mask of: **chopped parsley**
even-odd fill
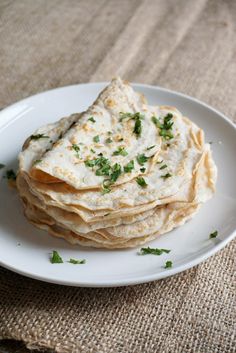
[[[126,173],[130,173],[134,168],[134,162],[132,159],[129,163],[124,166],[124,172]]]
[[[104,176],[102,175],[109,176],[110,174],[111,168],[110,163],[107,158],[102,157],[101,156],[100,161],[98,165],[100,167],[96,170],[95,174],[98,176]]]
[[[72,144],[72,149],[77,153],[79,153],[80,149],[80,147],[76,144]]]
[[[112,131],[108,131],[107,133],[108,135],[112,135]]]
[[[161,178],[165,179],[164,180],[170,177],[172,177],[172,174],[168,173],[166,174],[161,176]]]
[[[146,163],[148,161],[149,157],[148,157],[143,154],[139,154],[136,158],[138,163],[139,163],[139,165],[143,166],[145,162]]]
[[[164,268],[168,269],[166,268],[172,268],[173,263],[171,262],[173,261],[166,261]]]
[[[133,116],[133,114],[128,112],[126,113],[122,112],[118,113],[120,114],[120,119],[119,120],[121,123],[124,119],[128,118],[132,118]]]
[[[9,180],[16,180],[16,174],[13,169],[9,169],[11,170],[7,170],[6,173],[6,178]]]
[[[217,229],[216,231],[212,232],[209,236],[210,240],[212,238],[216,238],[218,234],[218,233]]]
[[[80,147],[76,144],[72,144],[72,147],[71,147],[76,153],[75,157],[76,155],[76,158],[80,158],[79,151],[80,151]]]
[[[153,145],[149,147],[146,149],[149,150],[153,149],[156,145]]]
[[[0,163],[0,169],[2,169],[6,166],[4,164]]]
[[[159,130],[159,135],[163,137],[166,140],[168,140],[174,137],[171,131],[173,125],[173,121],[170,120],[174,117],[173,116],[171,113],[168,113],[163,119],[163,123],[161,123],[159,119],[158,119],[154,116],[151,117],[153,123],[158,127],[160,131]]]
[[[121,138],[117,141],[120,142],[121,142],[125,139]]]
[[[128,152],[123,148],[125,147],[120,147],[115,151],[113,153],[114,156],[120,155],[125,156],[129,155],[128,154]]]
[[[100,142],[100,138],[98,134],[97,137],[96,135],[93,139],[93,141],[96,143]]]
[[[136,180],[137,184],[143,188],[147,187],[147,185],[148,185],[143,177],[137,177]]]
[[[88,167],[94,167],[96,164],[96,159],[92,160],[88,160],[84,161],[85,165]]]
[[[92,115],[88,120],[89,121],[91,121],[93,123],[97,122],[96,121]]]
[[[107,138],[105,142],[108,143],[112,143],[113,141],[111,137],[110,137],[108,138]]]
[[[86,262],[86,260],[85,259],[81,260],[77,260],[72,258],[71,257],[69,261],[66,262],[73,264],[85,264]]]
[[[37,140],[43,138],[48,138],[50,137],[43,134],[37,134],[35,135],[31,135],[30,138],[32,140]]]
[[[116,181],[121,174],[122,172],[121,165],[117,163],[115,163],[115,164],[112,168],[111,174],[110,175],[110,179],[112,183],[116,182]]]
[[[151,254],[154,255],[162,255],[164,253],[168,253],[172,250],[165,249],[153,248],[148,247],[146,248],[141,248],[140,253],[138,254],[143,255]]]
[[[139,112],[137,112],[133,114],[129,112],[125,113],[124,112],[120,112],[120,120],[118,121],[122,122],[122,121],[127,118],[135,120],[135,123],[133,131],[136,135],[138,137],[140,137],[142,130],[142,125],[141,120],[144,119],[144,115],[143,115]]]
[[[53,250],[53,253],[51,259],[50,259],[52,264],[57,263],[63,263],[63,261],[61,257],[57,251]]]
[[[142,136],[141,135],[142,130],[142,126],[141,119],[143,119],[141,114],[140,113],[136,113],[132,119],[135,119],[135,123],[133,131],[137,136],[138,137]]]
[[[146,170],[146,168],[142,167],[144,168],[140,168],[140,170],[143,174]]]
[[[94,149],[91,148],[90,150],[92,153],[96,153]]]
[[[111,191],[110,187],[111,183],[110,179],[106,179],[103,181],[102,188],[102,194],[105,194],[111,192]]]
[[[155,162],[158,164],[164,163],[163,162],[163,160],[159,161]]]
[[[34,165],[38,164],[38,163],[42,162],[42,159],[38,159],[34,161],[33,164]]]
[[[168,167],[167,166],[165,163],[164,165],[163,165],[158,169],[162,170]]]

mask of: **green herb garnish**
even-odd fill
[[[158,164],[164,163],[163,162],[163,160],[159,161],[155,162]]]
[[[168,140],[174,137],[170,130],[172,129],[173,123],[171,120],[173,117],[174,116],[170,113],[168,113],[163,119],[163,123],[161,123],[159,119],[158,119],[154,116],[151,118],[153,123],[158,127],[160,131],[159,130],[159,135],[163,137],[164,139]]]
[[[113,155],[117,156],[118,155],[127,156],[128,154],[128,152],[123,148],[125,147],[119,147],[115,152],[114,150]]]
[[[210,240],[212,238],[216,238],[218,234],[218,233],[217,229],[216,231],[212,232],[209,236]]]
[[[172,174],[168,173],[166,174],[161,176],[161,178],[165,179],[164,180],[170,177],[172,177]]]
[[[127,173],[131,172],[134,168],[134,161],[133,160],[131,161],[127,164],[124,166],[124,172]]]
[[[110,137],[108,138],[107,138],[105,142],[108,143],[112,143],[113,141],[111,137]]]
[[[164,268],[168,269],[166,268],[172,268],[173,263],[171,262],[173,261],[166,261]]]
[[[80,149],[80,147],[76,144],[72,144],[72,149],[77,153],[79,153]]]
[[[134,119],[135,119],[135,125],[133,131],[137,136],[138,137],[140,137],[142,130],[142,126],[141,119],[140,115],[136,115]],[[138,114],[140,113],[135,113]]]
[[[37,134],[35,135],[31,135],[30,138],[32,140],[37,140],[43,138],[48,138],[50,137],[43,134]]]
[[[53,250],[53,253],[51,259],[50,259],[52,264],[57,263],[63,263],[63,261],[61,257],[57,251]]]
[[[84,161],[85,165],[88,167],[94,167],[96,164],[96,159],[92,160],[88,160]]]
[[[86,262],[86,260],[85,259],[81,260],[77,260],[72,258],[71,257],[69,261],[66,262],[73,264],[85,264]]]
[[[96,143],[100,142],[100,138],[98,134],[97,137],[96,135],[93,139],[93,141]]]
[[[133,131],[137,136],[138,137],[140,137],[142,131],[142,127],[141,120],[144,119],[144,115],[143,115],[139,112],[137,112],[133,114],[129,112],[125,113],[124,112],[120,112],[120,118],[119,120],[120,122],[127,118],[135,120],[135,123]]]
[[[116,182],[116,181],[121,174],[122,172],[121,165],[117,163],[115,163],[115,164],[112,168],[111,174],[110,175],[110,179],[112,183]]]
[[[143,154],[139,154],[136,158],[138,163],[139,163],[139,165],[143,166],[145,162],[146,163],[148,161],[149,157],[148,157]]]
[[[96,122],[96,121],[92,115],[88,120],[89,121],[90,121],[94,123]]]
[[[6,178],[9,180],[16,180],[16,174],[13,169],[9,169],[11,170],[7,170],[6,173]]]
[[[164,165],[163,165],[158,169],[162,170],[168,167],[167,166],[165,163]]]
[[[143,177],[137,177],[136,180],[137,184],[144,188],[148,186],[148,185]]]
[[[121,138],[117,141],[120,142],[121,142],[125,139]]]
[[[38,163],[42,162],[42,159],[38,159],[34,161],[33,164],[34,165],[38,164]]]
[[[94,149],[91,148],[90,151],[95,154],[96,153]]]
[[[146,168],[142,167],[144,168],[140,168],[140,170],[143,174],[146,170]]]
[[[6,166],[4,164],[0,163],[0,169],[2,169]]]
[[[102,194],[105,194],[111,192],[111,188],[110,187],[111,183],[110,179],[106,179],[103,181],[102,188]]]
[[[122,112],[118,113],[120,114],[120,119],[119,120],[120,122],[127,118],[132,118],[133,116],[133,114],[128,112],[126,113]]]
[[[153,145],[149,147],[146,149],[149,150],[153,149],[156,145]]]
[[[141,248],[140,253],[140,255],[145,255],[149,254],[156,255],[162,255],[164,253],[168,253],[172,250],[165,249],[153,248],[148,247],[146,248]]]

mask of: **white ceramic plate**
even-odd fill
[[[236,185],[235,181],[236,169],[235,157],[236,145],[236,131],[234,125],[220,113],[205,104],[187,96],[161,88],[138,84],[134,84],[134,88],[144,93],[151,104],[173,105],[199,125],[206,132],[206,141],[212,141],[213,156],[218,167],[218,173],[217,192],[213,199],[205,204],[195,218],[183,226],[149,243],[148,246],[171,249],[171,253],[158,256],[149,255],[143,256],[138,255],[138,249],[124,250],[98,250],[73,246],[63,240],[53,237],[29,224],[23,215],[21,205],[16,191],[9,189],[6,179],[0,178],[0,264],[11,270],[27,276],[45,281],[66,285],[96,287],[131,285],[160,279],[180,272],[198,264],[224,247],[235,236],[236,222]],[[2,177],[9,168],[17,169],[17,156],[25,139],[38,127],[73,113],[86,109],[105,85],[104,83],[95,83],[71,86],[57,89],[33,96],[11,106],[0,113],[0,163],[4,163],[7,167],[0,171]],[[58,264],[51,264],[49,260],[50,254],[55,248],[65,260],[72,258],[86,259],[86,265],[73,265],[68,263]],[[173,263],[173,269],[164,269],[164,263],[170,259]],[[215,230],[219,231],[219,236],[214,239],[209,239],[209,234]]]

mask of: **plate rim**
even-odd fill
[[[103,287],[116,287],[142,284],[170,277],[193,267],[203,262],[215,254],[226,246],[231,241],[236,237],[236,228],[232,233],[218,243],[212,248],[199,255],[194,259],[171,269],[162,271],[156,274],[146,275],[142,275],[138,277],[118,280],[107,280],[96,283],[90,281],[86,282],[86,281],[81,282],[77,281],[55,279],[41,275],[33,274],[28,271],[19,269],[13,265],[5,264],[0,258],[0,266],[19,274],[27,277],[49,283],[60,285],[80,287],[88,287],[92,288]],[[186,94],[159,86],[139,83],[134,83],[130,84],[136,88],[145,88],[157,90],[183,98],[192,101],[214,113],[217,117],[217,119],[222,119],[228,123],[233,129],[236,134],[236,124],[223,113],[202,101]],[[6,107],[0,111],[0,133],[2,133],[7,126],[11,123],[12,117],[10,116],[1,123],[1,115],[6,114],[8,110],[13,108],[22,103],[27,103],[30,99],[39,97],[49,93],[70,88],[75,88],[79,86],[98,86],[96,85],[104,86],[108,84],[108,82],[92,82],[69,85],[59,87],[49,90],[43,91],[20,100]],[[13,124],[15,119],[14,118],[12,122]]]

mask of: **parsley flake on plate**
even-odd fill
[[[136,180],[137,184],[142,187],[144,188],[148,186],[148,185],[143,177],[137,177]]]
[[[61,257],[57,251],[53,250],[52,256],[50,260],[52,264],[59,263],[63,263],[63,261]]]
[[[112,143],[113,141],[111,137],[110,137],[108,138],[107,138],[105,142],[108,143]]]
[[[138,253],[141,255],[148,255],[146,254],[158,255],[158,256],[163,254],[164,253],[168,253],[172,250],[166,249],[152,248],[148,247],[146,248],[141,248],[140,252]]]
[[[172,268],[173,264],[172,261],[166,261],[164,268],[168,269],[166,268]]]
[[[16,174],[13,169],[9,169],[11,170],[7,170],[6,173],[6,178],[9,180],[16,180]]]
[[[79,260],[75,260],[77,259],[70,258],[70,260],[66,262],[73,264],[85,264],[86,262],[86,260],[85,259]]]
[[[145,174],[146,168],[142,167],[144,168],[140,168],[140,170],[143,174],[144,172]]]
[[[45,140],[45,138],[49,138],[50,137],[43,134],[37,134],[35,135],[31,135],[30,138],[32,140],[36,140],[44,138]]]
[[[209,235],[210,240],[212,238],[216,238],[218,235],[218,231],[217,230],[213,232]]]

